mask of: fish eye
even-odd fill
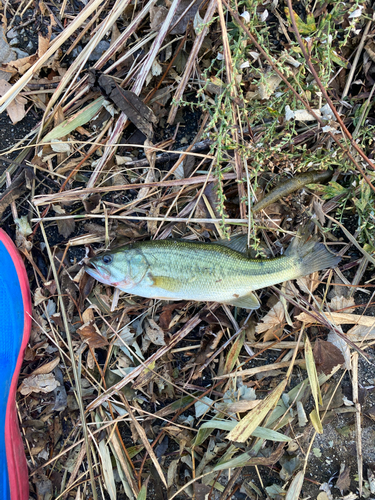
[[[113,260],[113,256],[111,255],[103,255],[102,258],[103,263],[106,264],[110,264]]]

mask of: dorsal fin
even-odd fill
[[[216,244],[227,247],[233,250],[243,254],[248,257],[248,245],[247,247],[248,236],[245,234],[241,234],[233,236],[232,236],[230,240],[228,239],[220,239],[211,243]]]

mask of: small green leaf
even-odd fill
[[[258,426],[251,435],[254,437],[271,440],[273,441],[284,442],[291,441],[291,438],[273,430]],[[216,429],[232,431],[238,423],[235,421],[225,421],[211,420],[210,422],[206,422],[202,424],[201,429]]]
[[[308,14],[306,18],[306,23],[302,21],[302,20],[294,10],[293,11],[293,15],[299,32],[303,35],[309,35],[318,29],[316,27],[315,20],[313,14]],[[285,13],[287,17],[289,23],[291,24],[291,19],[290,15],[289,10],[288,8],[285,8]]]
[[[104,97],[100,97],[94,101],[87,106],[76,113],[69,118],[65,120],[49,132],[42,140],[43,144],[44,143],[50,142],[63,137],[69,134],[77,128],[77,127],[82,126],[96,116],[102,106],[104,102]]]
[[[212,469],[213,471],[217,471],[226,469],[230,468],[243,467],[247,465],[249,461],[253,458],[249,453],[243,453],[238,456],[226,462],[222,463],[219,464]]]
[[[342,67],[347,68],[348,66],[348,61],[346,60],[342,57],[337,54],[334,50],[331,50],[330,53],[330,58],[337,64]]]
[[[335,196],[336,196],[347,193],[348,189],[342,186],[338,183],[334,181],[330,181],[328,184],[323,187],[323,191],[324,193],[322,197],[324,200],[329,199]]]
[[[147,491],[147,487],[144,485],[143,485],[137,497],[137,500],[146,500]]]

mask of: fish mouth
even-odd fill
[[[86,264],[84,268],[86,273],[88,274],[98,281],[106,285],[113,286],[122,289],[129,288],[134,284],[128,279],[124,279],[116,282],[111,275],[107,272],[100,265],[92,263],[88,263],[90,264]]]
[[[94,263],[90,263],[84,266],[84,268],[86,273],[102,283],[108,285],[112,285],[111,279],[110,275],[98,266],[93,264]]]

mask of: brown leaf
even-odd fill
[[[47,393],[51,392],[60,385],[51,372],[47,374],[33,375],[25,379],[20,386],[19,391],[22,395],[28,395],[33,392],[38,393]]]
[[[77,329],[77,331],[81,337],[81,339],[87,343],[90,347],[94,349],[103,347],[108,345],[108,341],[101,335],[96,325],[93,321],[91,321],[86,323],[81,327]]]
[[[340,491],[342,496],[345,490],[346,491],[350,489],[350,481],[351,483],[350,476],[350,467],[341,466],[340,473],[339,477],[336,483],[336,489],[337,487]]]
[[[44,288],[46,288],[49,292],[52,296],[53,295],[56,293],[57,288],[55,280],[52,280],[44,283]]]
[[[297,283],[303,292],[307,293],[316,291],[315,290],[319,284],[319,272],[315,272],[310,275],[301,277],[297,279]]]
[[[375,326],[370,326],[356,325],[350,329],[346,334],[346,335],[350,340],[354,342],[358,342],[374,340],[375,338]]]
[[[45,296],[44,297],[42,288],[36,288],[33,295],[34,299],[34,306],[36,306],[48,299],[49,298]]]
[[[145,331],[147,336],[153,344],[165,346],[164,334],[163,330],[159,327],[153,319],[147,317],[147,321],[149,325],[145,324]]]
[[[166,7],[162,6],[158,6],[152,5],[150,11],[150,25],[151,29],[156,31],[160,28],[166,17],[168,13],[168,9]]]
[[[58,355],[56,358],[49,362],[39,367],[35,370],[32,373],[33,376],[43,374],[47,374],[51,372],[58,365],[60,361],[60,357]]]
[[[186,302],[172,302],[172,303],[165,305],[162,309],[162,313],[160,314],[159,321],[160,327],[165,331],[167,331],[171,322],[172,316],[173,311],[176,309],[181,309],[185,306]]]
[[[99,205],[101,200],[101,196],[99,193],[95,193],[86,198],[83,198],[82,202],[84,206],[86,213],[95,213],[95,212],[99,207]]]
[[[194,20],[196,14],[202,3],[202,0],[197,0],[187,11],[182,18],[177,24],[170,32],[172,34],[185,34],[187,26],[189,22]],[[189,0],[181,0],[177,8],[176,13],[173,17],[171,25],[173,26],[175,23],[189,6],[192,2]]]
[[[25,169],[14,179],[13,179],[10,185],[2,194],[0,198],[0,217],[6,209],[11,203],[15,201],[26,192],[28,185],[34,176],[30,169]]]
[[[153,127],[152,125],[157,123],[157,119],[151,109],[143,103],[143,102],[133,91],[125,90],[118,86],[116,82],[110,77],[102,74],[98,79],[99,86],[104,95],[108,98],[122,111],[126,114],[129,119],[147,138],[151,139],[153,135]]]
[[[206,361],[214,352],[218,345],[225,331],[221,330],[215,335],[208,326],[205,330],[201,343],[200,348],[196,354],[194,360],[195,372],[192,379],[195,379],[201,376],[200,368]]]
[[[257,334],[265,332],[262,339],[264,343],[269,340],[273,340],[280,337],[282,333],[284,326],[285,311],[282,302],[278,301],[262,319],[260,324],[259,322],[255,328],[255,331]]]
[[[256,333],[262,333],[268,330],[273,327],[278,326],[283,323],[284,319],[284,307],[280,301],[274,305],[266,315],[262,318],[261,322],[256,327]]]
[[[202,483],[194,482],[193,486],[194,490],[195,498],[197,500],[205,500],[210,492],[211,491],[211,487]]]
[[[218,325],[222,327],[223,328],[232,328],[232,325],[228,318],[224,313],[220,311],[214,311],[216,312],[212,313],[209,311],[205,312],[203,312],[200,317],[202,320],[210,325]]]
[[[95,283],[95,279],[91,276],[84,272],[81,277],[80,281],[79,282],[79,307],[81,311],[84,307],[84,303],[86,299],[90,294],[93,288]]]
[[[325,341],[318,339],[315,343],[313,351],[314,358],[316,366],[318,372],[322,372],[327,375],[331,373],[333,368],[338,365],[342,365],[345,361],[345,360],[340,350],[330,342]]]
[[[13,124],[15,124],[23,119],[26,114],[25,107],[27,101],[23,96],[18,96],[7,106],[6,110]],[[0,95],[1,97],[13,86],[3,79],[0,79]]]
[[[75,227],[75,220],[73,219],[62,218],[58,220],[57,221],[57,225],[59,234],[60,234],[66,238],[74,231]],[[59,205],[52,205],[52,207],[56,214],[61,215],[66,214],[66,211]]]
[[[355,308],[351,306],[355,306],[355,302],[353,297],[347,298],[343,296],[335,296],[335,298],[334,296],[329,304],[328,304],[331,310],[336,311],[344,310],[345,313],[352,313],[355,309]]]

